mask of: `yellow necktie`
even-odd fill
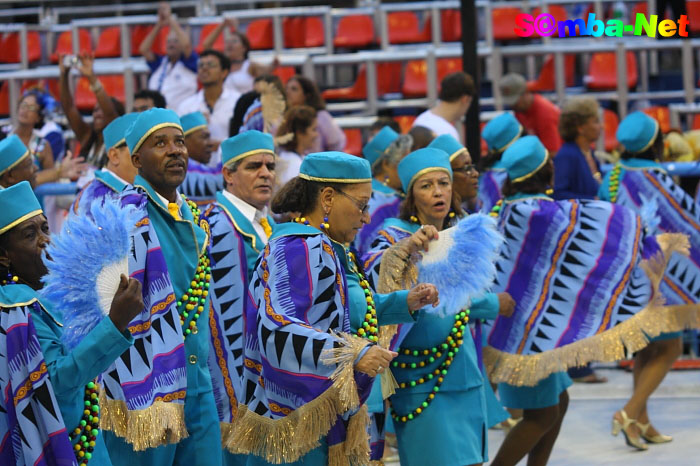
[[[259,223],[262,227],[265,233],[268,238],[271,236],[272,230],[272,229],[266,217],[261,217],[259,221]]]
[[[178,204],[176,203],[169,203],[168,206],[168,210],[172,217],[176,220],[181,220],[181,218]]]

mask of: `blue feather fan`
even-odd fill
[[[123,209],[118,200],[107,199],[104,203],[96,202],[89,205],[78,214],[71,213],[65,222],[60,234],[53,235],[47,253],[51,260],[44,259],[49,273],[42,279],[45,285],[41,293],[44,299],[48,300],[62,317],[64,326],[62,341],[68,349],[72,349],[109,313],[109,306],[119,284],[119,272],[128,275],[127,262],[131,246],[130,236],[136,223],[140,220],[138,211],[131,205]]]
[[[434,284],[438,290],[441,305],[437,308],[440,313],[455,313],[469,306],[471,300],[484,294],[490,287],[496,275],[495,263],[503,238],[496,228],[495,220],[483,214],[474,214],[463,219],[455,226],[440,232],[439,239],[430,243],[430,248],[418,264],[419,274],[419,282]]]

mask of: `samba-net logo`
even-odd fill
[[[520,37],[529,37],[536,33],[540,36],[552,36],[558,32],[558,37],[588,36],[599,37],[604,35],[610,37],[622,37],[624,33],[633,33],[636,37],[645,34],[649,37],[656,37],[656,33],[664,37],[678,36],[683,37],[688,37],[688,28],[689,23],[686,15],[681,15],[678,21],[667,19],[658,22],[658,15],[652,15],[647,18],[643,13],[637,13],[634,24],[626,24],[620,19],[611,19],[605,22],[596,18],[594,13],[589,13],[587,22],[581,19],[558,21],[551,14],[541,14],[534,18],[529,14],[521,13],[516,18],[516,26],[513,31]]]

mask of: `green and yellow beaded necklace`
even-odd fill
[[[362,323],[358,328],[356,335],[376,343],[378,342],[378,321],[375,302],[374,302],[372,290],[365,276],[360,270],[357,264],[356,258],[354,252],[348,252],[348,260],[351,272],[357,275],[360,285],[364,292],[366,303],[366,312]]]

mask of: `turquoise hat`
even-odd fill
[[[197,112],[188,113],[180,117],[182,128],[185,136],[187,136],[193,132],[200,129],[204,129],[208,127],[208,123],[205,117],[201,112],[197,111]]]
[[[151,134],[160,129],[167,127],[174,127],[182,130],[181,122],[176,113],[171,110],[160,108],[153,108],[137,114],[139,115],[126,132],[126,141],[132,155],[137,152],[143,143]]]
[[[482,136],[486,142],[490,151],[502,152],[517,140],[522,132],[523,127],[518,121],[512,113],[504,113],[489,121],[482,130]]]
[[[3,234],[28,219],[43,213],[41,206],[34,193],[29,182],[23,181],[8,188],[0,190],[0,234]]]
[[[441,150],[448,154],[450,162],[454,160],[458,156],[465,152],[469,154],[468,150],[458,141],[452,136],[447,134],[443,134],[435,138],[427,147]]]
[[[311,181],[335,183],[356,183],[371,182],[372,177],[370,163],[365,159],[352,155],[341,152],[321,152],[308,154],[303,160],[300,169],[299,177]]]
[[[446,171],[452,179],[453,172],[451,168],[448,154],[442,150],[427,147],[415,151],[409,154],[398,163],[398,174],[401,181],[404,192],[408,193],[414,181],[420,176],[427,173],[435,171]]]
[[[627,116],[619,125],[616,134],[616,138],[624,147],[628,151],[632,153],[639,153],[648,149],[653,144],[660,126],[656,120],[642,112],[634,112]]]
[[[548,157],[548,153],[545,147],[536,136],[526,136],[517,140],[506,149],[501,159],[501,165],[506,171],[511,182],[520,182],[530,177],[540,170],[546,164]]]
[[[17,135],[14,134],[0,141],[0,175],[13,168],[19,164],[22,160],[30,155],[30,152]]]
[[[246,157],[261,153],[275,155],[273,138],[270,134],[261,132],[256,130],[249,130],[229,138],[221,142],[221,147],[222,161],[224,166],[228,166]]]
[[[132,112],[119,117],[110,122],[103,130],[103,136],[105,148],[108,150],[116,147],[126,142],[125,135],[130,126],[137,118],[139,114]]]
[[[391,144],[394,141],[399,138],[399,134],[388,126],[385,126],[363,147],[362,152],[365,159],[373,166],[385,152]]]

